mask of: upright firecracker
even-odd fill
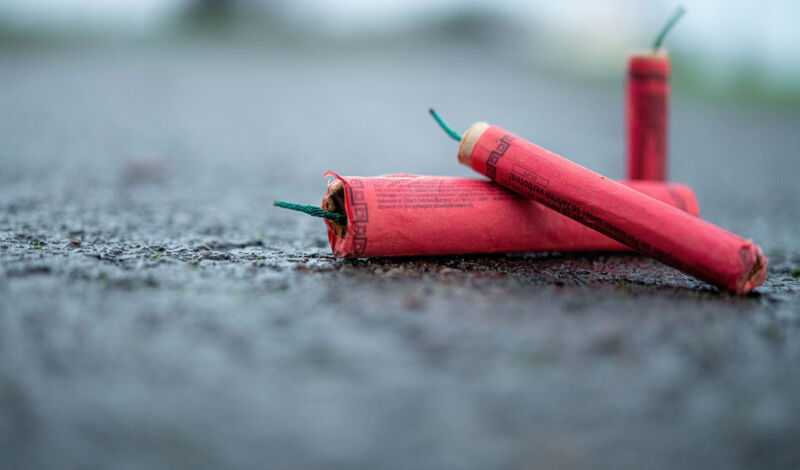
[[[628,62],[626,94],[627,102],[627,156],[628,178],[632,180],[642,180],[663,181],[667,180],[668,164],[668,117],[670,61],[668,55],[663,53],[636,54],[629,57]]]
[[[667,33],[685,12],[684,8],[679,8],[667,23],[655,40],[652,50],[633,53],[628,57],[626,79],[627,162],[627,178],[632,180],[666,181],[668,176],[668,127],[671,62],[668,53],[661,49],[662,42]]]

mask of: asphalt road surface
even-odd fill
[[[672,103],[671,176],[695,189],[704,218],[760,243],[770,258],[768,282],[749,296],[732,296],[642,256],[606,254],[477,256],[411,259],[339,260],[332,257],[322,221],[271,207],[274,199],[317,204],[324,193],[326,169],[349,175],[408,173],[472,176],[456,163],[456,147],[426,115],[432,104],[460,131],[479,119],[495,123],[612,178],[623,177],[623,93],[620,85],[584,82],[531,68],[494,49],[453,42],[414,42],[345,48],[318,44],[267,45],[176,42],[168,45],[32,46],[0,49],[0,459],[14,468],[716,468],[796,468],[800,459],[800,198],[800,111],[722,102],[676,91]]]

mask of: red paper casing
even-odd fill
[[[626,82],[627,155],[628,175],[629,180],[642,180],[663,181],[667,180],[668,160],[668,117],[670,60],[666,53],[635,54],[629,57]]]
[[[495,126],[489,126],[477,139],[471,153],[472,168],[517,193],[535,200],[634,249],[716,286],[738,293],[748,292],[765,281],[767,260],[757,245],[695,216],[598,174]]]
[[[326,220],[332,251],[339,257],[409,256],[506,252],[591,251],[629,250],[629,248],[534,201],[523,197],[487,180],[438,176],[393,175],[378,177],[342,177],[329,172],[344,184],[344,207],[348,218],[347,231],[342,238],[337,235],[332,222]],[[696,215],[699,210],[694,193],[686,185],[649,182],[630,182],[630,187]]]

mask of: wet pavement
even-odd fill
[[[795,468],[800,460],[800,252],[798,188],[800,112],[713,101],[676,91],[672,117],[672,178],[694,188],[704,218],[760,243],[771,260],[768,282],[748,297],[729,295],[644,257],[598,253],[361,260],[333,259],[322,221],[271,207],[274,199],[316,204],[324,194],[326,169],[353,176],[398,173],[472,175],[456,163],[456,147],[426,115],[431,104],[462,131],[477,119],[496,123],[612,178],[623,176],[622,86],[587,82],[542,72],[500,50],[444,41],[338,48],[334,46],[180,43],[165,45],[3,49],[0,53],[0,457],[14,468],[410,468],[645,467]]]

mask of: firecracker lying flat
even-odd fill
[[[326,219],[330,243],[334,254],[339,257],[376,257],[523,252],[626,251],[630,248],[532,200],[521,196],[485,179],[438,176],[392,175],[377,177],[342,176],[329,172],[335,179],[330,182],[321,207],[326,211],[347,216],[336,220]],[[694,193],[686,185],[639,181],[624,183],[629,187],[695,216],[700,212]]]

